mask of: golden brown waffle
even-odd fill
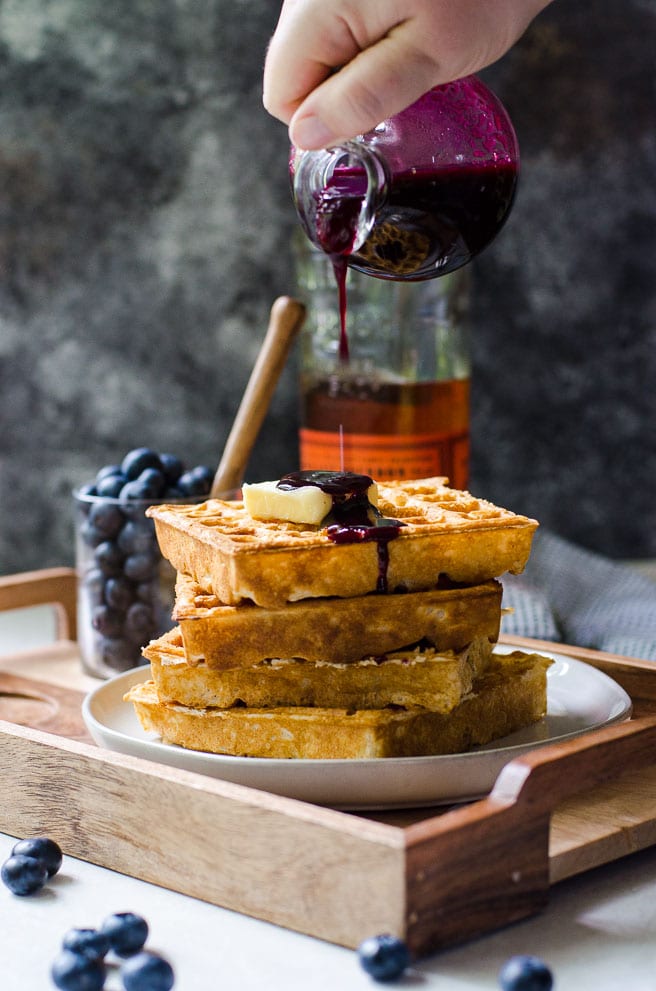
[[[187,664],[180,630],[173,630],[148,645],[142,653],[151,663],[151,674],[161,701],[176,702],[196,708],[228,708],[239,703],[251,708],[302,706],[354,709],[383,708],[388,705],[421,706],[442,712],[450,712],[471,689],[473,681],[482,674],[488,663],[493,648],[487,638],[480,638],[463,651],[439,654],[432,650],[393,652],[381,658],[371,658],[351,664],[337,664],[288,659],[266,661],[250,667],[216,671],[203,664],[192,667]]]
[[[424,641],[441,651],[462,649],[477,637],[483,636],[496,643],[499,632],[501,609],[501,586],[496,580],[468,588],[439,588],[416,593],[359,596],[354,598],[311,599],[270,609],[246,601],[236,606],[225,605],[211,592],[206,592],[189,576],[178,573],[174,617],[179,624],[189,665],[204,661],[209,668],[224,669],[249,666],[269,657],[299,657],[307,660],[349,663],[370,655],[379,655]]]
[[[405,524],[387,546],[390,558],[385,564],[374,541],[336,545],[321,528],[280,521],[257,521],[247,514],[242,503],[211,500],[199,505],[153,506],[147,512],[154,518],[161,551],[178,572],[186,573],[228,605],[249,599],[261,606],[274,607],[307,598],[360,596],[377,590],[383,570],[388,591],[419,591],[434,587],[441,575],[461,584],[477,585],[510,571],[516,573],[523,571],[537,523],[459,490],[449,488],[442,477],[379,485],[379,509],[384,516],[398,519]]]
[[[164,742],[199,751],[258,757],[307,759],[346,759],[400,757],[463,752],[475,745],[487,743],[540,720],[546,710],[546,671],[551,661],[538,655],[518,653],[494,656],[487,672],[475,683],[473,691],[448,715],[423,709],[394,708],[356,711],[302,707],[265,709],[232,708],[225,710],[210,708],[194,708],[160,701],[153,681],[135,687],[125,696],[132,703],[144,730],[157,732]]]

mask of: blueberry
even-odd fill
[[[147,552],[156,547],[155,531],[153,522],[145,516],[140,519],[136,519],[126,522],[117,538],[117,543],[120,549],[127,555],[140,552]]]
[[[166,481],[169,486],[174,486],[177,482],[184,470],[184,466],[181,460],[175,455],[167,453],[160,453],[160,459],[162,468]]]
[[[82,953],[73,952],[69,949],[63,949],[53,962],[51,969],[51,976],[54,983],[62,991],[102,991],[105,982],[106,970],[104,963],[98,958]]]
[[[198,465],[192,469],[191,473],[194,478],[205,485],[205,492],[209,493],[214,477],[214,471],[209,466],[203,465]]]
[[[388,934],[382,934],[366,938],[358,947],[358,958],[363,969],[377,981],[392,981],[401,977],[410,963],[410,956],[407,946],[403,940],[398,937]]]
[[[113,609],[105,604],[102,604],[95,607],[92,612],[91,619],[91,623],[94,629],[98,631],[103,637],[115,637],[120,635],[123,631],[124,621],[124,614],[117,609]]]
[[[143,951],[131,957],[131,958],[121,965],[120,974],[125,991],[169,991],[173,987],[175,978],[173,968],[163,957],[148,951]]]
[[[162,473],[154,469],[146,469],[137,478],[127,482],[120,491],[119,497],[122,502],[128,500],[151,501],[159,499],[165,488],[165,481]]]
[[[160,600],[160,590],[158,582],[148,581],[137,584],[137,596],[139,600],[153,606],[158,605]]]
[[[184,499],[185,495],[179,487],[175,486],[168,486],[165,490],[162,497],[165,500],[172,502]]]
[[[154,554],[141,552],[129,555],[125,560],[124,565],[124,573],[126,577],[133,581],[138,582],[148,581],[156,575],[158,568],[159,561]]]
[[[108,502],[99,502],[93,504],[89,512],[88,523],[92,527],[105,538],[111,538],[117,535],[123,526],[125,519],[119,507],[112,503]]]
[[[62,850],[56,842],[48,837],[38,836],[19,840],[12,849],[12,855],[18,854],[38,859],[44,866],[49,877],[53,876],[60,870],[63,860]]]
[[[144,496],[142,488],[138,480],[131,480],[124,485],[119,494],[120,502],[126,502],[132,500],[137,500],[141,501],[148,497]]]
[[[121,490],[127,481],[126,477],[118,471],[116,474],[106,476],[96,483],[96,491],[98,496],[109,498],[118,498]]]
[[[121,505],[121,509],[128,521],[133,521],[140,524],[145,520],[143,502],[135,495],[133,490],[133,494],[126,496],[124,491],[131,486],[136,486],[137,483],[130,482],[125,485],[120,497]],[[148,500],[149,505],[153,500]],[[155,526],[149,520],[150,525]]]
[[[121,471],[129,481],[136,479],[146,468],[154,468],[161,472],[162,466],[158,453],[151,449],[146,447],[142,447],[131,450],[124,458],[121,464]]]
[[[208,480],[205,474],[197,469],[193,469],[182,474],[177,483],[177,486],[182,492],[184,496],[189,496],[204,495],[208,493],[211,485]]]
[[[89,928],[72,928],[64,936],[62,942],[63,948],[77,954],[84,954],[97,959],[103,959],[109,950],[109,941],[106,935],[98,930]]]
[[[499,974],[499,985],[503,991],[551,991],[553,984],[553,977],[551,971],[541,959],[535,956],[527,955],[518,955],[508,959],[503,966]]]
[[[136,602],[130,608],[126,616],[125,625],[125,632],[127,637],[134,642],[141,645],[147,642],[156,632],[152,608],[143,602]]]
[[[96,546],[94,553],[94,560],[97,566],[105,575],[112,576],[120,574],[123,564],[123,555],[116,543],[106,540]]]
[[[138,665],[141,656],[139,651],[132,642],[121,636],[106,637],[101,640],[98,651],[102,662],[107,668],[116,671],[124,671]]]
[[[121,466],[117,464],[112,464],[110,465],[106,465],[100,468],[96,474],[95,479],[96,485],[106,477],[109,476],[121,474]]]
[[[144,494],[143,498],[154,499],[158,499],[164,491],[166,485],[166,481],[164,475],[161,471],[154,468],[147,468],[136,478],[136,483],[141,486],[141,489]]]
[[[126,611],[135,599],[135,587],[129,580],[124,577],[121,576],[117,577],[112,577],[107,579],[104,592],[106,604],[113,609],[123,612]]]
[[[111,949],[120,957],[128,957],[139,952],[145,944],[149,932],[147,922],[140,916],[131,912],[115,913],[106,918],[101,926],[101,930],[108,938]]]
[[[80,535],[84,543],[89,547],[96,547],[105,540],[105,536],[92,525],[87,517],[80,526]]]
[[[0,870],[0,875],[3,882],[14,894],[23,896],[32,894],[40,890],[45,884],[48,877],[47,870],[42,861],[34,857],[17,854],[12,854],[3,864]]]

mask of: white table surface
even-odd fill
[[[309,991],[355,991],[387,986],[424,988],[439,991],[491,991],[498,988],[497,974],[505,959],[518,952],[540,955],[554,971],[556,991],[654,991],[656,964],[656,847],[554,887],[548,907],[541,915],[460,947],[420,960],[398,985],[377,985],[361,970],[354,952],[207,904],[66,856],[61,872],[36,896],[16,897],[0,884],[0,945],[2,949],[1,991],[41,991],[52,986],[48,971],[65,932],[72,927],[97,927],[109,913],[129,910],[144,915],[150,926],[148,947],[168,957],[176,972],[175,991]],[[0,654],[45,642],[54,635],[49,610],[38,608],[0,615]],[[0,833],[0,861],[8,856],[15,838]],[[117,991],[121,987],[116,973],[109,975],[107,991]]]

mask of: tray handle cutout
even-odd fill
[[[76,636],[76,604],[77,582],[75,569],[66,567],[53,568],[26,572],[0,577],[0,611],[4,611],[42,605],[52,605],[55,613],[57,639],[75,640]]]

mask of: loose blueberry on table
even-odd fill
[[[118,956],[125,958],[137,953],[142,950],[148,935],[148,924],[144,918],[132,912],[119,912],[108,916],[101,925],[100,930],[107,938],[111,949]]]
[[[553,977],[551,971],[540,958],[530,955],[517,955],[508,959],[503,966],[499,974],[499,985],[502,991],[551,991],[553,984]]]
[[[93,481],[79,489],[78,511],[85,515],[78,532],[85,550],[81,578],[80,601],[81,611],[88,613],[91,626],[96,634],[93,638],[93,654],[98,660],[98,667],[114,671],[126,670],[142,663],[141,648],[168,628],[170,616],[162,603],[160,589],[162,560],[157,543],[153,521],[145,516],[145,505],[155,502],[200,499],[209,495],[214,475],[210,468],[200,465],[188,470],[177,456],[142,447],[129,451],[120,464],[106,465],[98,471]]]
[[[359,961],[363,969],[377,981],[391,981],[399,979],[410,964],[410,956],[406,943],[400,938],[387,933],[365,938],[360,944],[357,951]]]
[[[50,838],[45,836],[36,836],[18,841],[12,848],[12,855],[18,854],[34,858],[41,861],[47,872],[48,877],[54,876],[61,867],[63,859],[62,851],[58,844]]]
[[[108,936],[99,930],[90,928],[72,928],[63,936],[62,947],[75,953],[87,955],[102,960],[109,951],[110,947]]]
[[[10,856],[0,867],[0,876],[3,882],[14,894],[22,896],[31,895],[42,889],[50,877],[54,876],[62,865],[62,852],[57,843],[47,837],[34,837],[18,841],[13,847]]]
[[[121,965],[120,974],[125,991],[170,991],[174,984],[174,970],[165,958],[148,951],[141,951]]]
[[[2,865],[0,873],[3,882],[14,894],[22,896],[30,895],[35,893],[45,886],[48,876],[47,871],[42,862],[35,858],[17,854],[9,857]]]
[[[78,953],[68,949],[62,949],[53,962],[50,971],[53,983],[62,991],[102,991],[106,977],[106,968],[102,959],[85,953]]]

